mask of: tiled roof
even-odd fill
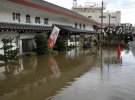
[[[0,30],[6,31],[4,30],[13,31],[17,30],[20,31],[32,31],[36,32],[40,31],[44,32],[42,31],[51,31],[52,29],[52,27],[50,26],[44,26],[30,25],[24,24],[10,23],[2,23],[1,21],[0,26]]]
[[[75,28],[71,26],[59,25],[55,25],[58,27],[62,30],[64,30],[70,32],[72,34],[98,34],[98,32],[94,31],[84,30]]]
[[[52,13],[59,14],[70,17],[76,19],[86,22],[90,22],[89,23],[94,25],[98,25],[99,23],[91,19],[89,19],[86,17],[73,11],[67,9],[56,5],[42,0],[7,0],[9,1],[21,4],[27,6],[36,8],[47,11]]]

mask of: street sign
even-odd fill
[[[123,26],[116,26],[116,34],[122,34],[123,32]]]
[[[105,27],[104,30],[105,33],[111,33],[122,34],[123,32],[123,26],[118,26],[114,27],[110,26],[111,27]]]
[[[105,27],[104,30],[105,33],[112,33],[116,31],[115,27],[111,27],[113,26],[109,27]]]

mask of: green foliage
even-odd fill
[[[47,54],[48,50],[48,45],[46,36],[43,34],[37,34],[35,37],[36,47],[36,51],[38,55],[40,55]]]
[[[8,59],[11,60],[18,60],[19,49],[18,48],[14,50],[8,50],[7,55],[8,55]]]
[[[122,42],[121,42],[113,41],[115,42],[102,41],[102,46],[104,46],[115,47],[113,46],[118,47],[116,46],[121,45],[123,47],[127,46]]]
[[[1,40],[3,44],[3,47],[1,48],[0,49],[4,51],[4,54],[0,54],[0,60],[7,62],[9,62],[13,60],[18,60],[19,53],[19,49],[17,48],[18,49],[13,49],[14,45],[13,47],[12,42],[13,39],[9,38],[5,39],[5,38]]]
[[[58,38],[56,42],[54,50],[55,49],[59,51],[62,51],[66,49],[65,43],[63,39],[59,38]]]
[[[116,32],[112,32],[114,33],[107,33],[107,41],[110,42],[123,42],[124,40],[124,34],[116,34]]]
[[[29,52],[24,55],[28,56],[36,56],[38,54],[35,52]]]
[[[50,48],[48,48],[48,54],[51,55],[58,55],[58,51],[56,51]]]

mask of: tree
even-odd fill
[[[58,38],[54,47],[55,50],[62,51],[66,49],[65,43],[63,39],[61,38],[63,37],[58,37]]]
[[[36,46],[36,51],[38,55],[42,55],[48,53],[48,46],[47,39],[45,35],[40,33],[41,34],[36,34],[35,38]]]
[[[14,49],[13,50],[14,45],[13,47],[12,42],[13,38],[12,40],[11,37],[9,38],[4,39],[6,38],[4,38],[1,40],[3,44],[3,47],[1,48],[0,49],[4,51],[4,54],[0,54],[0,60],[4,61],[5,62],[10,62],[14,60],[18,60],[19,53],[19,49],[18,48]]]

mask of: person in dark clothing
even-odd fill
[[[127,35],[125,33],[125,37],[124,41],[125,39],[125,44],[129,43],[128,42]]]

